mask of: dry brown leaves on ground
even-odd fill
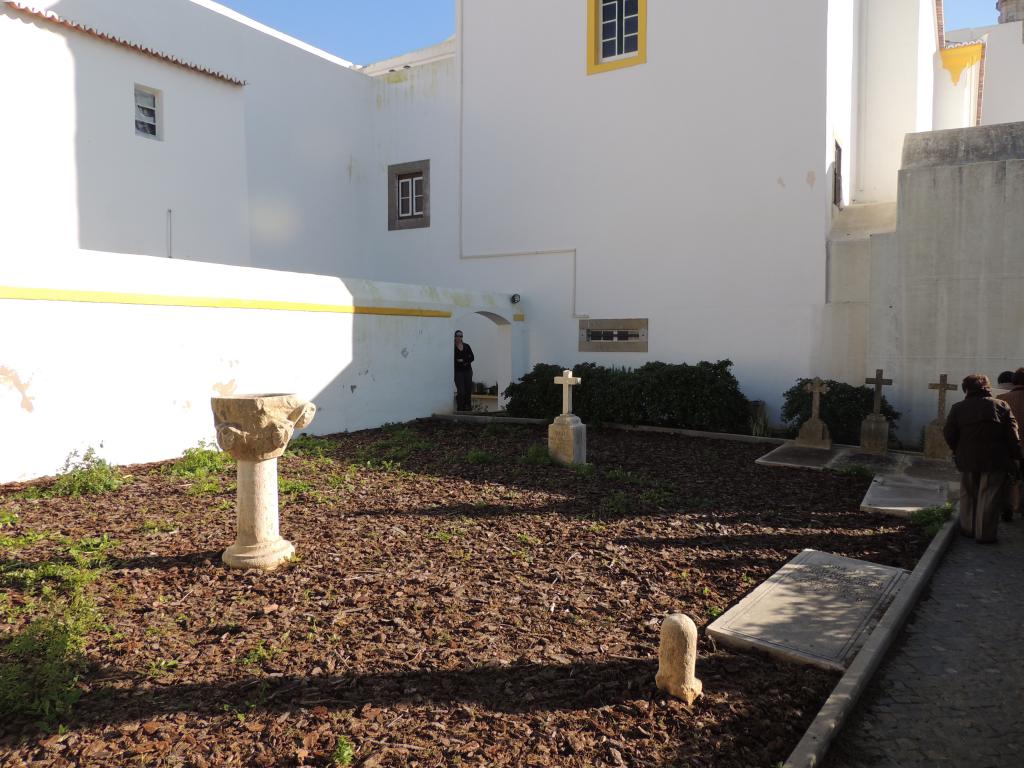
[[[81,699],[56,730],[0,716],[0,763],[64,766],[161,765],[210,766],[332,765],[339,738],[349,739],[360,766],[770,766],[786,757],[836,681],[832,674],[714,647],[702,633],[698,669],[706,693],[690,710],[653,687],[660,618],[681,610],[703,627],[804,547],[911,568],[927,542],[904,522],[862,514],[857,508],[868,483],[864,478],[756,466],[764,446],[592,428],[588,439],[593,471],[525,463],[522,456],[544,440],[542,428],[426,423],[334,436],[310,455],[280,459],[282,530],[300,555],[272,574],[228,571],[218,557],[234,536],[232,469],[205,485],[166,473],[167,464],[129,467],[133,482],[116,492],[90,497],[31,500],[17,497],[25,485],[0,486],[0,507],[19,516],[14,532],[45,531],[49,537],[3,557],[32,562],[55,556],[58,536],[116,538],[107,569],[88,588],[105,625],[89,635]],[[0,632],[15,633],[31,613],[10,611]],[[25,595],[7,586],[7,605],[25,604]]]

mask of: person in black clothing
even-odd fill
[[[456,330],[454,342],[454,375],[457,392],[457,411],[471,411],[472,378],[472,363],[475,359],[471,346],[463,342],[463,334],[462,330]]]
[[[963,379],[962,388],[966,395],[964,400],[953,405],[949,411],[944,429],[944,437],[954,455],[955,465],[961,473],[960,506],[960,525],[962,533],[984,543],[995,542],[1000,513],[1004,511],[1008,478],[1020,456],[1021,447],[1018,426],[1008,403],[992,397],[989,379],[984,374],[972,374]]]

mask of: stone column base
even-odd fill
[[[879,414],[871,414],[862,422],[860,447],[862,451],[868,453],[883,454],[887,453],[889,436],[889,422],[885,417]]]
[[[811,418],[801,426],[798,436],[794,443],[799,446],[827,450],[831,449],[832,443],[828,429],[826,424],[820,419]]]
[[[234,544],[225,550],[222,556],[223,562],[231,568],[244,569],[255,569],[270,570],[284,562],[294,555],[295,549],[292,543],[280,537],[275,541],[246,545]]]
[[[554,461],[565,465],[586,464],[586,428],[579,418],[573,415],[563,415],[557,417],[548,430],[548,444],[549,454]]]

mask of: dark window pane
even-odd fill
[[[638,34],[638,17],[634,17],[632,18],[626,18],[624,26],[624,34],[627,35]]]
[[[638,51],[638,35],[635,35],[624,37],[623,50],[624,53],[634,53]]]
[[[614,40],[602,44],[602,58],[608,58],[613,57],[617,54],[616,45]]]
[[[140,121],[135,121],[136,131],[144,134],[156,136],[156,125],[151,124]]]
[[[601,31],[602,40],[612,40],[615,38],[617,31],[617,26],[615,22],[607,23],[602,25],[602,33]]]
[[[602,21],[608,21],[616,19],[616,3],[605,3],[602,8]]]
[[[634,15],[638,14],[638,0],[625,0],[625,16]]]

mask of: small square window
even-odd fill
[[[429,160],[393,165],[388,168],[388,230],[396,230],[429,227]]]
[[[161,99],[159,91],[137,85],[134,89],[134,123],[136,135],[156,139],[162,139],[162,128]]]
[[[648,352],[648,318],[632,318],[630,319],[588,319],[579,321],[579,344],[578,348],[580,352]]]

